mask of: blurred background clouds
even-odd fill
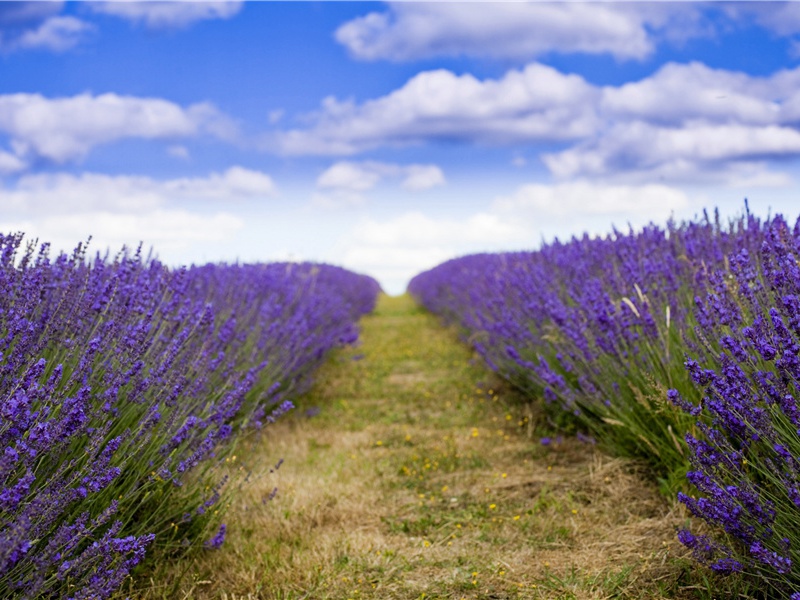
[[[755,213],[782,212],[793,221],[800,213],[797,173],[800,144],[800,3],[764,2],[513,2],[0,2],[0,231],[21,231],[66,250],[90,236],[96,252],[144,243],[170,264],[213,261],[318,260],[374,275],[389,293],[401,293],[410,277],[451,257],[473,252],[535,248],[544,240],[689,217],[709,208],[730,216],[742,211],[746,197]]]

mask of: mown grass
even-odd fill
[[[241,442],[232,469],[248,476],[227,512],[228,539],[223,548],[163,564],[129,584],[124,595],[149,600],[160,598],[238,599],[581,598],[719,598],[720,585],[698,575],[675,538],[675,528],[686,519],[681,508],[666,501],[636,463],[610,458],[574,439],[555,439],[547,446],[538,441],[548,431],[538,413],[493,378],[465,345],[406,297],[382,297],[375,313],[362,320],[362,344],[336,353],[319,374],[313,391],[301,399],[292,416]],[[279,470],[273,469],[279,457],[285,461]],[[728,596],[741,595],[728,585]]]

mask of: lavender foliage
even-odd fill
[[[800,411],[796,403],[800,393],[800,267],[800,220],[792,229],[780,215],[765,224],[763,240],[757,252],[738,252],[731,256],[728,269],[720,269],[711,279],[715,300],[728,318],[718,320],[686,362],[686,368],[703,397],[696,405],[689,404],[675,389],[670,396],[686,410],[705,418],[685,437],[692,450],[689,479],[700,495],[678,495],[693,515],[714,526],[718,540],[703,540],[685,529],[679,536],[700,561],[721,572],[740,571],[752,574],[765,584],[771,597],[794,598],[800,589],[800,464]]]
[[[566,243],[554,242],[535,252],[474,255],[450,261],[416,277],[408,288],[420,303],[459,327],[492,368],[536,399],[541,399],[560,423],[587,429],[607,450],[648,460],[659,476],[675,481],[684,474],[689,484],[679,496],[691,514],[712,526],[709,535],[697,535],[685,528],[677,536],[699,561],[721,574],[744,573],[757,578],[770,597],[800,598],[800,407],[800,221],[792,228],[780,215],[762,222],[748,212],[725,226],[709,218],[596,238],[575,238]]]
[[[725,227],[710,217],[679,224],[670,222],[665,230],[652,224],[640,231],[617,232],[602,238],[585,236],[563,243],[556,240],[537,251],[473,255],[449,261],[411,280],[409,291],[427,308],[459,326],[491,367],[531,397],[543,399],[552,420],[563,427],[586,431],[615,452],[647,460],[661,477],[669,478],[686,463],[686,450],[680,438],[690,420],[666,400],[667,389],[688,381],[682,365],[687,333],[697,325],[696,302],[702,304],[708,328],[735,315],[725,301],[707,293],[709,275],[736,247],[756,248],[761,234],[761,223],[750,215]]]
[[[219,519],[210,508],[219,502],[223,486],[213,467],[226,457],[238,432],[270,423],[291,408],[291,397],[308,388],[314,371],[331,348],[357,340],[356,319],[372,310],[380,287],[373,279],[324,264],[209,265],[172,269],[138,252],[88,259],[82,245],[71,255],[50,256],[48,245],[23,247],[23,235],[0,235],[0,596],[4,598],[66,597],[105,598],[115,591],[154,543],[163,547],[202,546]],[[224,524],[208,542],[210,547],[219,547],[225,536]]]

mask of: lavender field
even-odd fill
[[[4,0],[0,10],[0,600],[608,600],[800,600],[800,71],[800,0],[522,0],[506,1]]]
[[[157,549],[162,557],[196,548],[216,548],[223,544],[227,528],[218,509],[226,502],[227,486],[219,466],[235,459],[236,436],[267,426],[292,408],[291,399],[308,388],[314,372],[332,348],[356,341],[355,321],[373,308],[380,287],[373,279],[324,264],[211,265],[173,269],[138,252],[90,259],[82,246],[71,255],[50,256],[47,245],[36,248],[20,235],[0,236],[0,536],[0,598],[105,598],[114,593],[133,568]]]
[[[760,221],[749,213],[726,224],[709,217],[636,231],[617,231],[603,238],[584,237],[546,245],[540,251],[475,255],[451,260],[414,278],[408,289],[421,304],[458,327],[491,368],[546,408],[552,423],[613,454],[646,460],[665,494],[677,498],[708,534],[694,534],[691,527],[678,531],[679,541],[691,550],[694,558],[719,574],[743,573],[753,577],[768,597],[800,599],[800,519],[800,410],[796,401],[800,390],[800,220],[793,227],[780,215]]]
[[[0,596],[11,598],[110,598],[158,560],[175,561],[225,547],[227,510],[251,475],[237,460],[237,444],[266,430],[312,388],[314,374],[336,348],[357,343],[359,318],[372,312],[381,291],[375,279],[322,263],[223,264],[170,268],[138,251],[90,258],[85,246],[52,257],[48,244],[37,246],[15,234],[0,236],[0,432],[2,447],[0,498]],[[449,324],[482,359],[481,364],[514,387],[516,402],[533,406],[546,418],[537,429],[581,441],[588,456],[596,450],[643,465],[667,503],[677,500],[690,518],[674,535],[694,559],[717,576],[735,575],[768,598],[800,599],[800,518],[800,407],[800,220],[793,226],[779,215],[762,220],[748,212],[728,222],[711,216],[547,244],[535,251],[470,255],[451,260],[413,278],[408,289],[414,301]],[[392,374],[396,357],[379,362],[372,350],[350,392],[358,390],[372,368],[377,381],[365,396],[376,422],[392,411],[392,384],[420,387],[408,397],[445,424],[449,408],[430,409],[431,389],[455,387],[446,375]],[[466,415],[453,410],[448,431],[456,432]],[[405,424],[405,443],[424,433],[425,418],[412,433]],[[427,487],[419,497],[439,501]],[[369,427],[367,415],[360,415],[357,427]],[[292,429],[280,433],[284,450]],[[325,385],[341,386],[329,372]],[[465,439],[478,438],[482,422]]]
[[[238,493],[230,480],[239,438],[255,435],[293,408],[293,400],[310,390],[314,374],[333,349],[358,341],[358,320],[373,310],[381,288],[375,280],[330,265],[305,263],[225,264],[170,268],[138,251],[90,258],[85,247],[52,257],[47,243],[38,247],[17,234],[0,237],[2,420],[0,591],[8,598],[109,598],[152,557],[172,560],[225,546],[225,509]],[[741,577],[758,585],[768,597],[800,599],[797,510],[800,505],[800,280],[800,221],[792,227],[781,215],[762,220],[748,213],[726,223],[707,214],[694,220],[548,244],[536,251],[471,255],[448,261],[413,278],[408,289],[415,301],[450,324],[487,365],[546,416],[545,429],[645,466],[664,497],[682,504],[692,522],[675,533],[694,559],[717,574]]]

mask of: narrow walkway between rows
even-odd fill
[[[239,461],[254,473],[234,499],[227,516],[228,538],[223,547],[173,569],[184,574],[178,598],[387,599],[675,597],[675,561],[667,555],[681,552],[674,538],[675,519],[651,485],[644,483],[628,464],[595,453],[592,447],[571,439],[546,441],[532,435],[531,413],[503,387],[455,335],[405,297],[382,297],[375,313],[362,320],[361,345],[337,352],[317,375],[315,388],[298,402],[294,412],[268,429],[259,440],[242,443]],[[151,589],[149,597],[158,597],[169,580]],[[278,471],[269,472],[279,458],[284,462]]]

